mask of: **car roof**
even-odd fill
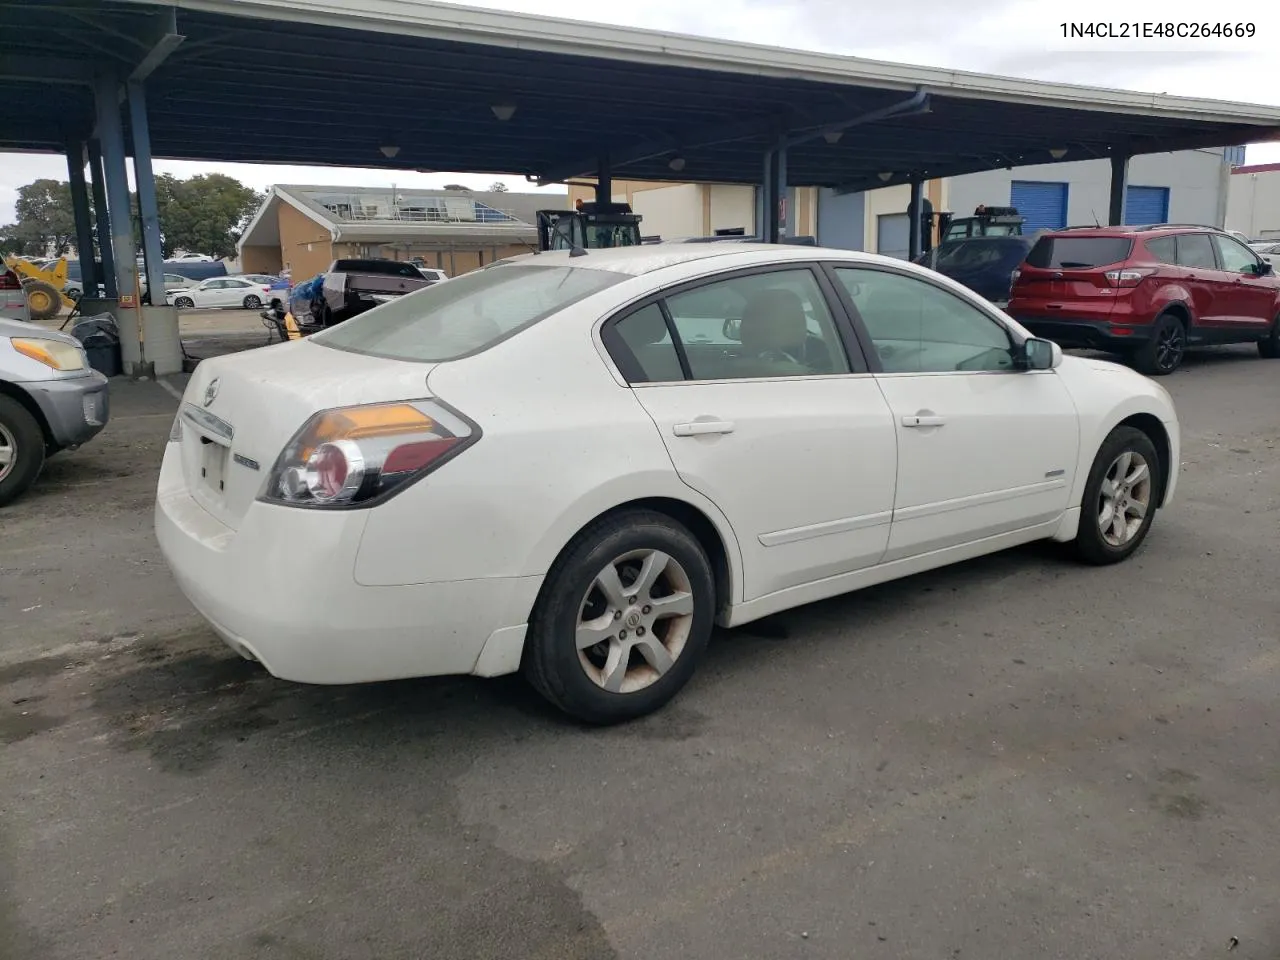
[[[743,267],[758,263],[765,263],[822,259],[844,259],[856,262],[891,262],[901,266],[908,266],[905,260],[841,249],[757,242],[753,243],[707,243],[649,244],[627,247],[589,249],[575,257],[565,250],[548,251],[519,255],[497,263],[530,265],[560,265],[604,270],[638,276],[668,267],[698,261],[715,259],[726,260],[725,266]]]
[[[1045,231],[1043,235],[1056,238],[1068,236],[1073,237],[1118,237],[1132,239],[1138,236],[1158,236],[1170,233],[1193,233],[1222,234],[1222,230],[1211,226],[1190,224],[1152,224],[1148,225],[1131,225],[1083,227],[1070,227],[1062,229]]]

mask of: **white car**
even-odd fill
[[[1255,252],[1265,261],[1271,264],[1273,268],[1280,268],[1280,241],[1258,241],[1250,244],[1251,249]]]
[[[232,648],[289,681],[333,684],[439,674],[501,675],[521,670],[550,701],[587,722],[614,722],[655,710],[687,682],[715,623],[730,627],[826,597],[1039,539],[1069,542],[1092,564],[1124,560],[1143,542],[1157,509],[1170,503],[1178,476],[1180,433],[1173,403],[1162,386],[1120,365],[1064,355],[955,282],[922,268],[876,255],[791,246],[692,244],[546,253],[503,261],[395,300],[304,340],[202,361],[191,378],[163,458],[155,516],[158,540],[180,587]]]
[[[451,278],[441,269],[428,267],[419,265],[415,265],[417,270],[427,279],[436,283],[444,282]]]
[[[208,255],[196,253],[186,253],[181,255],[170,258],[169,262],[213,262],[215,258]]]
[[[166,298],[169,304],[181,309],[238,307],[248,309],[258,309],[270,301],[271,285],[237,277],[218,277],[204,280],[186,288],[167,291]]]

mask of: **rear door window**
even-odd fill
[[[311,337],[311,341],[353,352],[410,361],[441,362],[480,352],[584,298],[627,279],[625,274],[595,268],[501,264],[474,271],[446,283],[432,284],[388,302]]]
[[[613,326],[613,334],[606,332],[604,336],[606,344],[630,383],[674,382],[683,380],[684,376],[678,352],[669,332],[660,304],[652,303],[624,317]],[[622,343],[613,342],[615,337]]]
[[[1177,261],[1180,265],[1188,267],[1214,270],[1218,269],[1210,237],[1206,234],[1183,234],[1177,236]]]
[[[1177,242],[1175,236],[1168,236],[1146,241],[1145,245],[1148,252],[1158,262],[1169,264],[1177,264]]]
[[[1045,236],[1038,240],[1026,258],[1026,263],[1030,266],[1045,269],[1090,269],[1123,261],[1128,257],[1132,248],[1132,240],[1124,237],[1093,237]]]
[[[807,376],[849,373],[849,363],[821,288],[810,268],[767,271],[733,277],[670,296],[666,303],[694,380],[717,380]]]

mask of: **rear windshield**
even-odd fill
[[[1026,263],[1031,267],[1057,269],[1084,269],[1116,263],[1128,258],[1132,245],[1131,239],[1120,237],[1088,237],[1046,236],[1039,239],[1026,258]]]
[[[944,242],[937,248],[933,266],[938,272],[974,270],[984,268],[996,269],[1007,265],[1010,271],[1021,262],[1028,248],[1026,244],[1016,240],[996,238],[977,238]]]
[[[325,345],[354,352],[409,361],[442,362],[479,352],[590,295],[626,279],[626,275],[604,270],[561,266],[510,265],[503,264],[468,273],[447,283],[434,284],[365,312],[311,338]]]
[[[334,262],[331,272],[353,272],[383,274],[402,277],[420,279],[421,275],[417,268],[409,264],[394,261],[376,260],[341,259]]]

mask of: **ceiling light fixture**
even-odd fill
[[[686,165],[686,161],[684,157],[678,155],[673,157],[672,157],[668,163],[670,169],[675,172],[683,171]]]
[[[400,146],[390,145],[384,145],[379,148],[381,153],[388,159],[394,159],[400,151]]]
[[[878,174],[878,178],[883,182],[887,182],[893,178],[894,174],[893,172],[882,172]]]
[[[839,142],[843,135],[843,130],[830,130],[824,132],[822,136],[826,143],[833,145]]]
[[[1061,160],[1068,152],[1067,148],[1063,147],[1051,148],[1049,151],[1050,156],[1055,160]]]
[[[505,103],[491,105],[491,110],[496,119],[503,122],[509,121],[514,115],[517,108],[514,104]]]

